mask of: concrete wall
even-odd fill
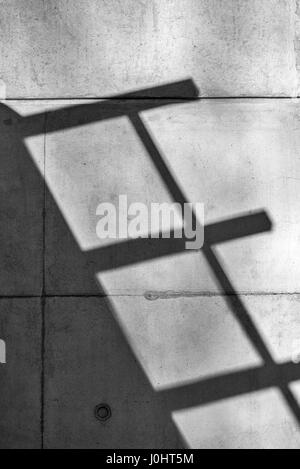
[[[173,81],[186,76],[193,77],[203,96],[296,96],[298,87],[298,50],[297,46],[298,0],[109,0],[48,0],[2,0],[1,5],[1,78],[6,84],[8,97],[45,97],[104,96]]]
[[[0,105],[0,241],[0,339],[6,341],[6,364],[0,364],[0,448],[300,448],[300,357],[299,284],[300,189],[300,105],[298,99],[299,5],[297,0],[48,0],[0,0],[1,96],[9,98]],[[188,201],[205,203],[206,244],[202,252],[185,251],[182,241],[150,240],[109,245],[96,237],[97,207],[100,202],[117,202],[119,194],[127,194],[129,202],[170,202],[184,195]],[[101,421],[95,417],[95,406],[104,403],[110,405],[111,418]],[[198,88],[200,96],[219,99],[194,99]],[[136,90],[129,101],[123,96]],[[133,116],[139,114],[145,127]],[[118,94],[121,98],[102,100]]]

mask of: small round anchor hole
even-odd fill
[[[110,419],[112,415],[111,409],[109,405],[103,403],[98,405],[95,408],[95,415],[96,419],[102,422],[104,422]]]

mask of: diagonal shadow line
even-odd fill
[[[300,409],[298,401],[295,397],[288,385],[284,384],[281,384],[280,387],[279,387],[289,407],[296,419],[300,426]]]
[[[277,365],[274,360],[252,319],[240,298],[226,274],[216,256],[211,246],[205,245],[203,251],[204,255],[215,276],[223,290],[227,293],[225,299],[235,317],[258,353],[262,357],[266,364],[272,367]],[[286,402],[298,423],[300,426],[300,411],[299,404],[288,386],[286,382],[277,381],[277,386],[280,390]]]
[[[161,178],[165,186],[174,200],[182,206],[188,202],[187,198],[177,182],[175,177],[172,173],[160,152],[148,130],[139,115],[133,111],[129,116],[131,122],[143,145],[147,151],[150,158],[157,171]],[[193,220],[195,217],[193,214]]]
[[[64,218],[45,180],[41,178],[40,173],[29,152],[22,140],[17,123],[22,117],[6,106],[0,103],[0,121],[2,138],[5,134],[6,141],[0,141],[1,153],[0,162],[3,174],[11,178],[12,174],[10,170],[11,166],[15,168],[17,176],[19,171],[28,184],[28,190],[33,192],[35,198],[40,191],[34,191],[36,181],[42,183],[39,187],[44,194],[44,215],[48,209],[52,215],[47,220],[47,233],[51,233],[54,224],[63,229],[59,231],[63,239],[67,239],[67,260],[66,269],[72,276],[71,269],[80,269],[83,281],[91,274],[90,279],[105,296],[100,282],[95,282],[95,272],[90,272],[86,265],[86,259],[83,252]],[[165,404],[153,388],[132,350],[131,344],[127,341],[120,325],[114,316],[114,308],[108,297],[103,300],[111,312],[107,324],[113,336],[113,348],[110,341],[101,340],[99,346],[104,356],[108,355],[115,364],[117,388],[120,393],[120,399],[124,399],[127,394],[133,398],[137,393],[141,393],[141,401],[145,399],[152,403],[153,415],[144,431],[145,437],[156,439],[155,435],[158,431],[153,432],[153,424],[156,428],[159,424],[168,434],[168,441],[172,441],[176,448],[184,448],[184,443],[180,434],[171,420]],[[41,396],[40,403],[41,409],[40,422],[41,448],[51,433],[47,418],[48,406],[44,403],[48,403],[51,410],[51,399],[47,401],[47,389],[44,384],[47,371],[47,359],[45,342],[48,338],[46,333],[46,323],[43,324],[41,351],[42,366],[41,371]],[[51,276],[51,271],[46,247],[45,257],[46,263],[41,262],[39,266],[41,277],[47,272],[48,281]],[[134,428],[137,418],[135,416],[127,425],[129,435],[134,433]],[[124,371],[132,375],[131,383],[121,381]],[[48,297],[47,292],[43,288],[40,295],[43,304]],[[110,389],[111,384],[104,383],[97,392],[102,392],[106,389]],[[50,316],[41,308],[48,328]],[[142,420],[148,420],[149,414],[141,412],[142,416],[138,417]],[[24,225],[16,225],[20,230],[28,227],[29,223]],[[18,141],[16,149],[10,145],[12,141]],[[43,134],[44,126],[40,126],[40,134]],[[163,437],[159,445],[163,445],[165,441]],[[2,159],[5,153],[8,159]],[[110,397],[113,403],[115,395]],[[125,364],[126,370],[120,368]],[[105,367],[109,376],[109,368]],[[128,397],[126,397],[126,407],[128,403]],[[23,204],[18,200],[18,206]],[[21,240],[26,243],[26,237]],[[30,246],[32,242],[31,236],[29,242]],[[12,233],[8,230],[8,237]],[[36,208],[40,206],[38,201]],[[17,229],[13,224],[13,230]],[[116,438],[112,434],[111,439]],[[78,349],[78,342],[75,347]],[[15,213],[20,213],[17,209]],[[3,167],[6,163],[7,168]]]
[[[182,204],[187,203],[187,199],[162,156],[149,132],[137,113],[157,107],[181,103],[182,99],[171,97],[170,84],[164,87],[160,87],[160,97],[166,97],[163,102],[159,100],[141,100],[130,103],[130,94],[120,95],[119,99],[129,98],[127,102],[119,103],[116,96],[114,101],[88,104],[70,107],[54,111],[47,112],[47,116],[52,120],[46,131],[52,132],[90,123],[120,117],[127,114],[158,172],[173,198],[176,202]],[[272,357],[246,309],[228,278],[210,245],[221,242],[216,230],[209,231],[208,227],[206,242],[203,251],[206,259],[225,294],[229,305],[247,335],[266,363],[267,368],[276,370],[279,365],[273,361]],[[19,131],[23,138],[41,133],[35,129],[35,124],[40,123],[40,119],[44,119],[45,113],[43,113],[17,119],[21,123]],[[288,388],[286,382],[281,382],[277,379],[275,385],[279,386],[288,404],[300,423],[299,407],[294,397]],[[192,87],[195,98],[199,95],[191,79],[177,84],[172,88],[178,95],[178,86],[187,89]],[[225,237],[229,240],[235,239],[233,221],[227,223]],[[165,244],[157,258],[170,249],[165,242],[171,240],[159,240],[160,244]],[[106,260],[103,264],[108,266],[112,260],[112,256],[107,249],[106,254]],[[156,255],[150,244],[146,246],[146,250],[150,249],[150,256]],[[91,258],[92,252],[87,253],[88,264],[94,262]],[[182,244],[177,244],[178,240],[174,240],[177,251],[182,249]],[[205,396],[205,380],[201,389]],[[135,242],[144,244],[145,240]],[[247,379],[247,385],[248,391],[250,383]],[[222,399],[221,390],[218,399]],[[127,244],[122,243],[122,250]],[[135,262],[142,262],[141,257]],[[268,224],[264,221],[266,230]],[[153,96],[149,90],[149,97]],[[136,95],[132,94],[133,100]],[[174,393],[180,392],[175,389]],[[247,227],[251,230],[251,225]],[[271,229],[271,223],[268,228]],[[130,263],[130,257],[127,262]],[[194,222],[195,217],[193,213]]]
[[[272,357],[260,334],[255,325],[244,304],[237,293],[222,267],[213,250],[210,245],[205,245],[202,251],[210,267],[223,291],[227,293],[225,299],[229,307],[242,328],[252,343],[255,349],[266,363],[273,363]]]
[[[173,199],[182,205],[187,204],[187,199],[162,156],[149,132],[137,113],[163,105],[158,101],[139,101],[134,103],[130,102],[122,103],[112,102],[106,102],[75,106],[69,108],[47,113],[51,120],[51,125],[47,131],[52,132],[97,121],[110,119],[127,115]],[[94,270],[97,263],[96,271],[101,271],[131,264],[178,252],[184,252],[184,240],[160,240],[158,249],[157,241],[140,239],[122,243],[117,246],[108,247],[86,253],[88,263]],[[226,299],[245,332],[263,359],[268,363],[274,363],[270,354],[252,320],[242,302],[236,293],[210,246],[219,242],[218,234],[220,228],[213,230],[208,228],[206,242],[203,252],[224,293],[230,296]],[[234,220],[223,226],[225,230],[223,241],[236,239],[234,231]],[[295,414],[297,407],[287,389],[282,387],[283,394]],[[176,104],[182,101],[177,99],[168,99],[163,102],[164,105]],[[271,229],[271,223],[267,222],[261,218],[258,222],[263,222],[264,229]],[[253,232],[251,222],[246,227],[252,233],[259,232],[257,227]],[[32,125],[32,121],[41,117],[37,115],[24,119],[30,119]],[[185,86],[190,86],[191,82],[185,82]],[[296,417],[300,423],[299,412]],[[25,130],[22,135],[28,136]],[[196,217],[193,213],[193,222]],[[243,236],[247,236],[244,232]]]
[[[206,241],[202,251],[218,283],[225,294],[227,303],[248,338],[254,347],[266,364],[276,365],[271,355],[260,334],[243,303],[221,265],[208,241]],[[188,201],[183,192],[162,156],[151,135],[140,117],[132,113],[129,117],[137,133],[141,140],[167,189],[175,201],[182,205]],[[300,426],[300,411],[299,406],[292,393],[286,385],[279,385],[282,394],[298,423]],[[194,212],[193,215],[193,224],[196,219]]]
[[[170,239],[161,238],[157,239],[146,238],[132,239],[91,250],[85,252],[86,257],[90,265],[94,271],[101,272],[147,261],[166,256],[183,253],[192,253],[195,251],[187,251],[185,243],[190,240],[186,238],[174,238],[174,232],[171,232]],[[210,245],[217,244],[270,231],[272,227],[272,223],[265,211],[261,211],[251,214],[247,214],[228,220],[226,220],[205,226],[205,239]]]
[[[192,383],[184,384],[180,386],[158,391],[166,400],[171,411],[214,403],[214,402],[236,397],[246,394],[272,388],[278,387],[282,389],[287,389],[288,383],[300,380],[300,365],[289,362],[279,364],[274,363],[233,372],[211,377]],[[288,404],[294,406],[294,399]],[[285,399],[289,400],[288,394]],[[295,408],[296,414],[299,413]]]
[[[203,253],[214,274],[223,290],[230,294],[225,297],[226,301],[238,322],[255,348],[267,365],[276,366],[275,362],[265,343],[248,312],[222,267],[210,245],[206,245],[203,249]],[[280,390],[285,400],[298,423],[300,426],[300,410],[299,405],[293,394],[287,385],[279,382],[277,386]]]

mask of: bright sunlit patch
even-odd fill
[[[133,296],[127,295],[110,297],[115,316],[122,328],[139,361],[143,367],[153,387],[157,390],[168,389],[190,382],[198,381],[215,375],[263,364],[261,360],[229,311],[223,298],[200,297],[171,299],[152,301],[148,300],[142,296]]]
[[[100,239],[97,235],[97,228],[99,221],[98,207],[103,203],[118,205],[119,196],[123,194],[127,195],[128,205],[141,203],[148,207],[152,203],[173,203],[151,162],[146,151],[128,120],[124,117],[83,126],[47,135],[46,150],[46,181],[49,189],[68,224],[80,247],[83,251],[118,242],[110,239]]]
[[[300,381],[296,381],[298,382],[291,383],[289,386],[290,389],[297,400],[298,402],[299,407],[300,405]]]
[[[173,418],[180,432],[188,443],[190,448],[209,449],[298,449],[300,445],[300,433],[298,425],[278,390],[272,389],[213,403],[209,405],[173,412]]]

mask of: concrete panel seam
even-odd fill
[[[44,128],[43,169],[44,174],[43,189],[43,210],[42,214],[43,220],[43,227],[42,254],[42,283],[41,306],[41,413],[40,417],[41,437],[41,449],[45,448],[44,447],[44,418],[45,396],[45,337],[46,333],[45,316],[45,308],[46,300],[45,296],[46,280],[46,245],[45,247],[46,239],[46,194],[47,190],[46,181],[46,146],[47,124],[47,113],[45,113],[44,124]]]
[[[182,297],[225,297],[236,296],[228,291],[228,293],[216,292],[193,292],[183,291],[185,292],[178,291],[174,292],[166,291],[148,291],[144,293],[134,293],[88,294],[56,294],[34,295],[28,295],[24,296],[20,295],[12,295],[0,296],[0,300],[19,299],[23,300],[26,299],[39,299],[44,298],[45,300],[49,299],[62,298],[119,298],[125,297],[139,298],[143,297],[148,300],[156,299],[172,299]],[[300,296],[300,292],[238,292],[238,295],[247,297],[252,296],[258,297],[285,296],[289,297],[296,296]]]
[[[163,101],[171,98],[158,96],[148,97],[143,95],[132,98],[123,96],[123,98],[96,95],[92,95],[87,97],[73,96],[63,96],[38,98],[30,97],[12,97],[1,100],[4,102],[39,102],[74,101],[82,101],[82,102],[94,100],[121,101],[158,100]],[[178,95],[174,99],[190,102],[193,101],[213,101],[224,100],[228,101],[232,100],[236,101],[251,100],[283,100],[300,99],[300,94],[297,92],[290,95],[280,96],[259,95],[255,96],[248,95],[234,96],[225,96],[221,95],[217,96],[212,96],[194,97],[190,98]],[[300,25],[299,27],[299,40],[300,38]],[[299,71],[300,69],[300,57],[299,59]],[[300,45],[299,47],[299,57],[300,55]]]

